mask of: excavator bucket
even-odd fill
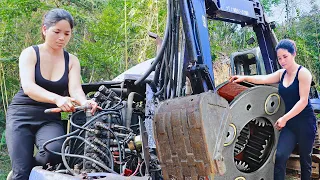
[[[155,115],[154,126],[154,132],[157,149],[157,153],[160,161],[164,179],[178,179],[176,180],[189,179],[196,180],[201,179],[214,178],[214,174],[224,174],[225,170],[224,160],[222,156],[222,150],[227,134],[230,118],[230,109],[227,101],[216,93],[211,91],[196,95],[167,100],[160,103]]]

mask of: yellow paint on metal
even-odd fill
[[[238,177],[236,178],[234,179],[236,180],[247,180],[243,177]]]
[[[275,114],[278,110],[280,106],[280,97],[278,93],[274,93],[270,94],[267,98],[265,102],[265,110],[266,114],[271,115]],[[267,105],[268,101],[273,97],[271,96],[276,96],[278,101],[278,105],[274,111],[273,112],[269,112],[267,109]]]
[[[236,126],[235,125],[231,123],[231,124],[228,125],[233,128],[234,132],[232,139],[233,140],[228,141],[230,142],[224,143],[224,146],[228,146],[233,143],[233,142],[235,138],[237,133]]]

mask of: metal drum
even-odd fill
[[[269,179],[273,176],[274,166],[274,156],[279,135],[279,131],[274,128],[274,123],[283,115],[285,110],[283,102],[278,93],[277,87],[269,86],[256,86],[252,84],[243,83],[241,84],[227,82],[217,87],[218,94],[228,100],[230,107],[231,120],[229,126],[227,137],[224,144],[223,153],[223,157],[225,157],[226,173],[222,176],[216,175],[214,179],[221,180],[229,179],[230,180],[240,179],[255,180],[265,180]]]

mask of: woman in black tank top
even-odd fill
[[[19,70],[20,74],[21,88],[12,101],[8,108],[6,122],[6,132],[7,144],[11,160],[13,175],[12,180],[24,180],[28,179],[32,168],[36,165],[46,166],[49,162],[51,166],[61,162],[61,157],[45,152],[42,147],[43,143],[51,139],[65,134],[61,121],[60,113],[54,114],[44,114],[45,109],[54,107],[59,108],[63,111],[70,112],[74,111],[74,104],[83,105],[92,105],[92,113],[96,112],[97,103],[91,100],[87,100],[81,86],[80,75],[80,63],[76,56],[75,56],[63,50],[70,40],[74,22],[72,17],[69,12],[61,9],[53,9],[47,13],[44,17],[42,28],[42,35],[45,41],[44,43],[36,46],[29,47],[22,51],[19,60]],[[63,140],[52,142],[46,147],[53,151],[60,152]],[[38,153],[33,157],[34,144],[38,149]],[[69,92],[70,96],[66,96]]]
[[[297,50],[294,41],[288,39],[284,39],[279,42],[276,48],[278,60],[283,69],[281,69],[269,75],[247,76],[234,76],[229,80],[232,82],[239,82],[246,81],[258,84],[270,84],[279,83],[278,91],[285,104],[285,113],[282,117],[278,119],[274,125],[276,129],[281,130],[276,153],[276,158],[274,172],[274,180],[285,180],[286,163],[296,144],[299,144],[299,150],[301,170],[301,180],[310,180],[311,176],[311,167],[312,161],[311,157],[315,136],[317,129],[316,122],[316,118],[309,100],[309,94],[312,78],[312,76],[309,70],[296,63],[295,60]]]

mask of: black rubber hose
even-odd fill
[[[77,128],[78,128],[78,130],[80,129],[89,131],[89,129],[86,129],[83,124],[83,126],[79,126],[73,123],[73,121],[71,117],[70,120],[71,125]],[[120,142],[118,138],[113,131],[109,128],[107,130],[116,138],[117,142],[117,143],[119,150],[119,152],[121,148],[119,147],[121,147],[119,142]],[[102,115],[106,115],[106,114],[110,115],[111,114],[116,115],[120,115],[120,113],[112,111],[107,112],[101,113]],[[120,152],[119,153],[120,163],[122,160],[122,156]],[[89,121],[92,122],[92,120]],[[100,113],[99,115],[101,116]],[[121,164],[120,166],[122,166]]]
[[[163,98],[166,99],[167,99],[167,89],[168,77],[169,75],[167,71],[168,71],[167,66],[168,68],[167,58],[165,59],[166,63],[165,61],[166,65],[165,66],[166,71],[165,74],[164,79],[163,92],[164,90],[163,94]]]
[[[153,83],[157,86],[159,82],[159,80],[161,69],[163,58],[161,58],[161,59],[158,64],[157,63],[156,69],[154,74]]]
[[[71,136],[71,137],[65,140],[63,144],[61,149],[61,153],[58,154],[62,156],[62,160],[65,166],[68,170],[69,171],[74,175],[77,175],[71,169],[68,164],[65,158],[66,156],[73,157],[82,158],[95,163],[104,169],[112,173],[117,174],[119,174],[102,163],[98,161],[88,157],[80,155],[70,154],[65,154],[63,150],[65,149],[66,143],[69,140],[73,138],[79,139],[86,143],[90,145],[91,143],[84,139],[84,138],[76,136]]]
[[[162,87],[159,91],[154,94],[155,96],[159,96],[162,92],[163,94],[164,89],[163,85]]]
[[[179,47],[179,31],[180,21],[180,17],[179,13],[177,13],[175,17],[176,17],[175,23],[175,27],[176,31],[174,38],[175,39],[174,54],[174,60],[175,58],[174,65],[174,74],[173,79],[174,77],[173,84],[173,98],[177,96],[176,92],[177,84],[178,74],[179,56],[178,52],[179,50],[178,45]],[[180,12],[179,6],[177,0],[175,6],[177,12]]]
[[[167,0],[167,7],[168,11],[167,24],[164,37],[163,43],[161,47],[159,52],[155,58],[155,59],[152,64],[144,75],[133,83],[136,85],[138,85],[144,81],[150,74],[154,69],[159,62],[163,57],[164,51],[167,45],[169,36],[170,28],[171,12],[169,11],[171,2],[171,0]]]
[[[183,27],[186,38],[187,37],[185,41],[186,41],[186,46],[189,51],[188,54],[189,54],[188,57],[189,57],[191,62],[193,61],[197,61],[198,57],[197,51],[197,47],[194,44],[195,39],[193,29],[191,25],[192,25],[192,21],[191,18],[192,14],[190,14],[189,9],[189,5],[187,0],[183,0],[179,1],[181,9],[181,15],[183,23]]]
[[[109,114],[113,114],[109,112],[104,112],[102,113],[101,113],[92,118],[83,125],[81,127],[77,125],[76,126],[76,127],[80,128],[75,131],[65,135],[57,137],[47,141],[43,144],[43,149],[48,152],[52,153],[56,155],[60,155],[62,154],[54,151],[52,151],[46,148],[46,145],[55,141],[69,137],[73,136],[82,129],[86,130],[86,128],[85,127],[92,123],[92,122],[98,118],[103,115]],[[113,134],[117,141],[119,152],[121,148],[120,147],[119,140],[118,138],[111,129],[108,128],[107,130],[111,132]],[[119,153],[120,163],[122,160],[122,155],[123,154]],[[120,166],[120,174],[122,171],[122,163]],[[71,157],[76,157],[78,156],[74,156],[76,155],[71,156],[71,154],[67,154]],[[72,122],[71,120],[72,118],[76,113],[70,118],[70,123]],[[84,157],[86,156],[82,156],[80,157]],[[111,111],[112,112],[114,113],[115,112]],[[79,137],[77,136],[76,136],[74,137]],[[81,111],[77,112],[78,113]]]
[[[60,155],[62,154],[54,151],[52,151],[46,148],[46,147],[48,144],[61,139],[66,139],[64,138],[70,137],[75,135],[82,130],[78,129],[68,134],[64,135],[51,139],[47,141],[43,144],[43,149],[48,152],[52,153],[56,155]],[[84,129],[84,127],[88,126],[90,124],[94,121],[101,116],[106,114],[110,114],[110,112],[104,112],[102,113],[101,113],[92,118],[91,119],[91,120],[87,122],[81,127],[80,128]],[[71,118],[76,114],[76,113],[75,113]],[[77,113],[82,112],[80,111],[78,112]]]
[[[171,91],[172,74],[172,50],[173,40],[172,36],[173,34],[172,29],[173,31],[172,27],[173,29],[172,18],[171,20],[171,30],[169,36],[169,42],[168,47],[166,53],[167,51],[167,61],[169,61],[169,62],[166,67],[167,70],[169,74],[168,75],[168,82],[167,86],[169,86],[169,88],[166,93],[166,99],[170,97]],[[172,14],[172,9],[170,9],[170,10]]]
[[[171,32],[170,55],[170,77],[169,86],[170,88],[168,94],[168,98],[173,98],[174,96],[174,91],[173,93],[174,87],[174,66],[176,59],[174,59],[175,52],[177,44],[176,39],[176,34],[179,29],[176,27],[177,23],[175,11],[176,1],[172,3],[171,10],[172,16],[171,23],[172,21],[171,28]]]
[[[43,148],[44,150],[57,155],[60,155],[58,154],[57,153],[46,148],[46,145],[58,140],[66,138],[72,136],[81,131],[82,130],[78,129],[68,134],[63,135],[49,140],[47,141],[43,144]],[[94,120],[103,115],[105,115],[102,113],[97,116],[91,119],[89,123],[89,121],[82,126],[84,127],[88,125]],[[81,112],[82,112],[84,111],[79,111],[75,113],[74,113],[71,118],[75,115]],[[106,114],[108,113],[104,113]]]
[[[73,118],[71,116],[70,120],[70,124],[75,127],[82,130],[91,131],[83,126],[85,125],[81,126],[80,126],[76,124],[73,122]],[[101,114],[106,115],[106,114],[109,115],[110,114],[115,115],[119,115],[120,117],[120,113],[118,113],[120,112],[111,111],[102,113]],[[100,116],[102,115],[98,114],[97,116],[101,117]]]
[[[174,91],[174,66],[176,63],[177,62],[175,58],[174,57],[177,44],[176,39],[176,32],[177,30],[175,26],[176,24],[174,17],[173,19],[172,29],[171,38],[170,56],[170,63],[169,67],[170,69],[170,73],[169,77],[170,77],[169,85],[170,89],[168,93],[168,98],[173,98],[174,96],[173,89]],[[174,12],[173,9],[172,11]]]
[[[159,85],[159,89],[163,88],[164,80],[164,74],[166,69],[165,64],[165,57],[166,59],[165,55],[164,57],[161,64],[160,79]]]
[[[171,70],[170,72],[170,66],[171,56],[170,58],[171,53],[171,49],[169,47],[168,50],[166,52],[165,67],[166,71],[165,74],[164,89],[164,99],[168,99],[168,86],[171,79],[170,74]],[[171,38],[170,41],[171,43]]]

